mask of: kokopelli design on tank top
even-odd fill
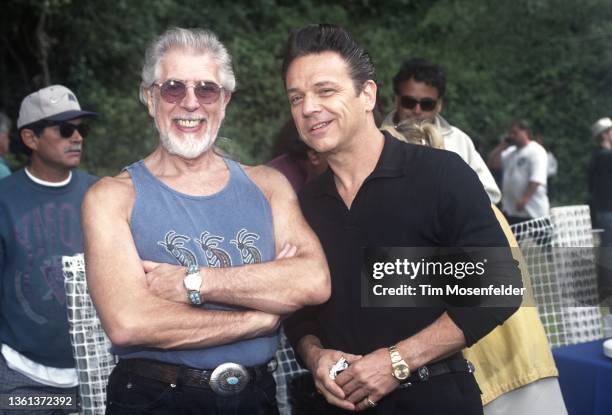
[[[168,252],[178,261],[180,265],[187,267],[198,264],[195,254],[188,248],[184,246],[190,239],[190,237],[184,235],[178,234],[174,231],[170,231],[166,233],[164,241],[158,241],[158,245],[163,246],[167,252]]]
[[[230,241],[230,243],[236,246],[240,253],[243,264],[261,263],[262,259],[261,253],[255,244],[255,242],[259,239],[259,235],[249,232],[244,228],[237,233],[236,238]]]
[[[205,255],[205,258],[209,267],[219,268],[230,267],[232,264],[230,256],[226,251],[219,247],[219,244],[225,239],[221,236],[215,235],[211,235],[208,231],[204,231],[200,236],[200,239],[195,240],[200,246]]]
[[[168,231],[165,236],[163,241],[158,241],[157,244],[163,247],[181,265],[187,267],[190,265],[198,265],[198,260],[196,255],[196,251],[192,251],[190,248],[194,249],[196,245],[200,247],[207,265],[213,268],[222,268],[231,267],[233,262],[238,263],[236,251],[232,254],[222,247],[225,237],[213,234],[208,231],[201,232],[199,239],[180,234],[175,231]],[[231,239],[228,243],[235,246],[238,254],[240,255],[240,260],[244,265],[258,263],[262,263],[262,255],[260,249],[256,246],[256,242],[260,239],[259,235],[253,232],[249,232],[246,228],[242,228],[237,233],[235,239]],[[232,255],[234,255],[234,261],[232,261]],[[225,244],[227,249],[227,241]]]

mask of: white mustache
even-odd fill
[[[82,145],[78,144],[80,145],[75,145],[70,147],[65,150],[65,153],[76,151],[82,152]]]

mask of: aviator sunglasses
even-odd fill
[[[438,101],[430,98],[425,98],[421,100],[416,99],[410,96],[400,96],[400,105],[404,108],[411,110],[415,108],[418,103],[422,111],[430,112],[434,110]]]
[[[154,83],[153,85],[160,88],[160,96],[168,103],[175,103],[184,99],[187,93],[187,88],[192,87],[194,88],[194,92],[200,104],[211,104],[216,102],[219,98],[222,87],[213,82],[207,81],[198,81],[191,85],[187,86],[185,82],[177,80],[167,80],[162,83]]]

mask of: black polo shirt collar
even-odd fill
[[[373,179],[378,178],[388,178],[401,177],[406,174],[407,164],[406,150],[404,146],[407,144],[395,138],[385,131],[382,131],[384,138],[384,143],[382,152],[374,169],[364,182],[364,184]],[[314,192],[314,197],[328,196],[339,197],[335,183],[332,169],[328,168],[321,176]]]

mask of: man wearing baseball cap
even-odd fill
[[[83,250],[80,222],[80,205],[86,190],[96,181],[95,177],[76,169],[80,162],[83,141],[88,131],[85,120],[97,114],[82,110],[74,93],[64,86],[52,85],[26,96],[21,103],[17,124],[19,136],[15,147],[29,156],[28,165],[0,182],[0,397],[4,394],[14,398],[27,395],[45,396],[56,395],[76,395],[77,378],[69,337],[61,259],[63,255],[73,255]],[[36,413],[58,413],[56,409]]]

